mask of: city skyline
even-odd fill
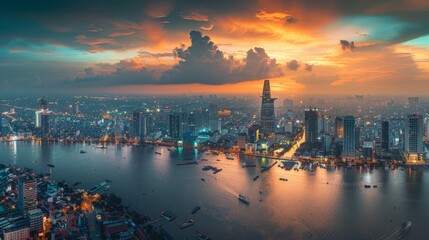
[[[429,145],[429,0],[379,0],[375,1],[315,0],[127,0],[47,0],[41,1],[15,0],[2,2],[0,9],[0,239],[11,240],[32,239],[127,240],[191,239],[198,240],[221,239],[271,240],[286,239],[428,239],[426,224],[429,212]]]
[[[199,94],[203,93],[246,94],[258,93],[261,82],[270,78],[272,91],[277,96],[285,94],[361,94],[402,95],[412,91],[415,95],[423,95],[429,85],[428,46],[429,21],[427,12],[429,8],[427,1],[383,1],[359,3],[331,0],[322,4],[316,1],[240,1],[226,2],[162,1],[158,2],[140,1],[107,4],[99,1],[69,1],[59,4],[49,1],[38,3],[22,1],[9,2],[0,10],[2,17],[0,50],[1,90],[2,94],[104,93],[127,94]]]
[[[329,239],[367,239],[383,234],[401,239],[405,236],[415,239],[424,239],[427,230],[418,223],[425,222],[429,208],[414,204],[429,198],[420,190],[427,186],[429,134],[429,100],[414,96],[401,99],[359,95],[329,98],[293,97],[283,100],[283,107],[275,107],[269,79],[260,85],[260,93],[250,97],[238,96],[98,96],[85,96],[1,97],[0,102],[1,117],[0,140],[0,194],[4,196],[0,205],[0,231],[5,239],[12,240],[38,236],[90,239],[156,239],[174,237],[204,240],[213,238],[220,239],[303,239],[309,236],[308,226],[317,226],[323,217],[323,228],[311,230],[316,235],[329,235]],[[391,215],[392,206],[397,215],[394,222],[385,220]],[[295,229],[292,233],[286,227],[285,215]],[[307,226],[301,227],[294,219],[305,219]],[[351,233],[349,217],[357,218]],[[398,204],[398,199],[409,199]],[[361,214],[355,216],[356,207]],[[417,206],[410,210],[407,205]],[[251,223],[241,220],[252,219]]]

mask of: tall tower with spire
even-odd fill
[[[261,128],[263,133],[266,134],[274,133],[275,131],[275,118],[274,105],[274,101],[278,98],[272,98],[271,96],[270,85],[270,81],[265,79],[264,84],[262,96],[261,117]]]

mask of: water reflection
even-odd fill
[[[72,183],[79,180],[85,188],[90,188],[106,179],[112,180],[111,191],[123,196],[125,203],[156,218],[163,209],[173,211],[182,220],[188,218],[192,209],[198,204],[203,209],[193,217],[196,222],[195,229],[178,230],[175,224],[165,224],[165,228],[179,239],[187,238],[192,239],[195,235],[195,230],[199,230],[216,239],[370,239],[396,227],[406,220],[413,220],[413,226],[408,239],[418,239],[426,233],[426,224],[429,213],[429,190],[424,186],[429,184],[429,175],[427,171],[415,171],[356,168],[352,169],[336,168],[318,169],[313,176],[306,171],[287,171],[276,166],[261,174],[261,166],[271,165],[271,160],[243,156],[239,159],[227,160],[225,156],[205,155],[194,150],[170,151],[163,147],[140,147],[108,145],[105,150],[92,145],[33,143],[2,143],[0,145],[0,159],[3,164],[17,164],[22,167],[29,167],[44,173],[48,168],[45,164],[55,164],[52,177],[58,180],[65,180]],[[187,159],[201,159],[208,158],[197,165],[176,166],[176,163]],[[200,170],[206,164],[224,169],[217,174]],[[246,194],[250,200],[249,206],[240,203],[237,198],[237,194]],[[257,167],[245,168],[240,167],[243,162],[250,164],[256,163]],[[378,188],[363,188],[364,184],[377,184]],[[280,177],[287,178],[289,181],[279,181]],[[80,154],[80,149],[84,149],[88,153]],[[259,174],[258,180],[252,180]]]

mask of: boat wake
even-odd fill
[[[374,239],[375,240],[398,240],[402,239],[407,235],[411,228],[411,221],[406,221],[400,226],[396,228],[382,236]]]

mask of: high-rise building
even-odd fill
[[[24,215],[30,210],[36,209],[37,207],[37,180],[31,177],[25,176],[24,177],[20,177],[18,181],[18,207]]]
[[[382,148],[383,150],[388,151],[389,149],[389,122],[387,121],[382,121],[382,131],[381,135],[382,141]]]
[[[169,127],[170,137],[176,139],[178,139],[182,137],[183,131],[183,121],[182,114],[180,113],[171,113],[169,116]]]
[[[218,111],[218,107],[217,104],[213,103],[210,103],[208,110],[209,114],[209,125],[210,131],[214,132],[216,131],[220,132],[221,130],[221,123],[219,119]]]
[[[153,133],[155,129],[154,126],[154,122],[155,116],[151,114],[147,114],[145,115],[146,127],[146,135],[149,135]]]
[[[74,103],[70,105],[70,113],[74,115],[78,114],[80,112],[79,109],[79,103]]]
[[[359,126],[356,126],[356,122],[355,125],[355,147],[357,150],[360,149],[361,143],[360,134],[360,130],[361,130]]]
[[[418,161],[423,160],[424,149],[423,140],[423,130],[424,132],[423,123],[423,119],[422,115],[416,114],[411,114],[413,115],[408,115],[406,123],[405,136],[405,152],[407,161]]]
[[[362,156],[367,160],[372,160],[374,155],[374,143],[371,141],[364,141],[362,147]]]
[[[343,118],[344,130],[343,143],[343,147],[342,156],[345,157],[353,157],[355,156],[356,148],[356,137],[355,122],[355,118],[352,116],[346,116]]]
[[[343,118],[339,117],[336,117],[335,120],[335,138],[339,139],[343,138],[344,134],[344,122]]]
[[[42,138],[45,138],[49,136],[51,130],[50,125],[50,119],[51,113],[52,112],[45,110],[41,112],[41,120],[40,124],[41,130],[41,134]]]
[[[41,126],[41,116],[42,112],[41,110],[37,110],[36,112],[35,110],[35,126],[36,128],[40,128]]]
[[[318,131],[319,133],[318,126],[318,119],[319,115],[318,113],[318,109],[314,108],[308,108],[310,109],[305,109],[305,140],[307,144],[307,146],[311,148],[315,144],[317,143],[318,139]]]
[[[47,96],[45,96],[41,98],[40,101],[40,108],[43,110],[48,110],[48,103],[46,97]]]
[[[269,80],[265,80],[264,83],[263,91],[262,96],[261,117],[261,128],[263,133],[266,134],[274,133],[275,131],[275,120],[274,101],[278,98],[273,98],[271,97],[270,84]]]
[[[8,228],[3,229],[3,239],[6,240],[28,239],[30,239],[30,227],[29,229],[28,225],[19,225],[21,226],[16,226]]]
[[[330,134],[331,132],[331,128],[330,130],[331,124],[331,120],[329,116],[325,115],[324,115],[322,119],[322,132],[325,134]],[[320,129],[319,130],[320,132]]]
[[[196,114],[193,112],[191,112],[188,116],[188,120],[187,118],[188,124],[188,128],[190,132],[192,132],[193,135],[197,135],[196,122]]]
[[[30,232],[37,232],[37,233],[43,230],[43,214],[41,210],[40,208],[28,211],[28,218],[30,225]]]
[[[146,120],[145,113],[142,111],[134,111],[133,113],[132,128],[132,132],[131,137],[136,138],[140,141],[143,141],[145,136],[146,134],[147,136],[146,125]]]
[[[252,124],[248,129],[248,141],[252,143],[259,141],[261,132],[261,125],[257,124]]]

